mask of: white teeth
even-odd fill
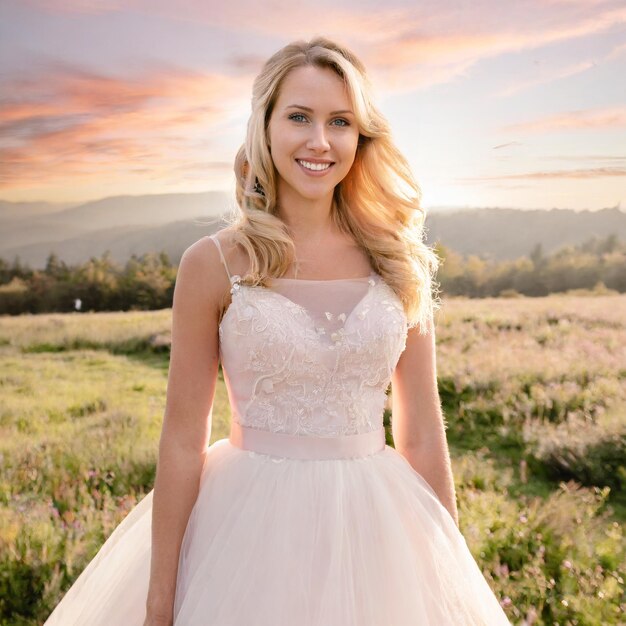
[[[325,170],[329,168],[331,164],[329,163],[313,163],[305,161],[299,160],[298,162],[304,167],[308,169],[316,171],[320,171]]]

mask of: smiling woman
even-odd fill
[[[47,625],[301,626],[503,626],[510,623],[459,531],[453,483],[437,386],[432,287],[438,258],[422,241],[423,214],[417,185],[404,159],[392,142],[386,120],[373,104],[364,67],[349,50],[325,38],[288,45],[269,59],[255,82],[246,142],[235,158],[239,219],[221,232],[202,239],[185,251],[179,268],[174,297],[170,369],[155,488],[122,522],[50,616]],[[232,411],[230,436],[208,446],[219,361],[222,369]],[[393,447],[388,444],[383,419],[390,382],[393,390]]]
[[[348,91],[342,79],[333,70],[311,66],[304,66],[291,71],[285,78],[269,123],[268,141],[273,162],[279,176],[277,192],[283,211],[302,202],[331,204],[335,187],[346,177],[354,162],[358,145],[359,131],[358,125],[350,123],[347,118],[354,119]],[[332,110],[338,106],[341,110]]]

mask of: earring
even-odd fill
[[[254,192],[259,194],[265,196],[265,194],[263,189],[258,180],[258,178],[255,178],[255,183],[253,189]]]

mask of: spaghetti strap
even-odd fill
[[[229,270],[219,241],[215,234],[208,237],[213,240],[217,248],[222,262],[224,266],[229,279],[232,283],[232,278]]]

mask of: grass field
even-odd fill
[[[604,625],[626,623],[624,523],[626,516],[626,340],[626,296],[581,296],[475,300],[445,298],[437,319],[439,389],[446,416],[458,498],[461,529],[471,550],[514,624]],[[171,310],[149,312],[0,317],[0,625],[40,625],[61,596],[132,507],[152,488],[166,388]],[[228,436],[229,408],[221,374],[216,396],[211,442]]]

